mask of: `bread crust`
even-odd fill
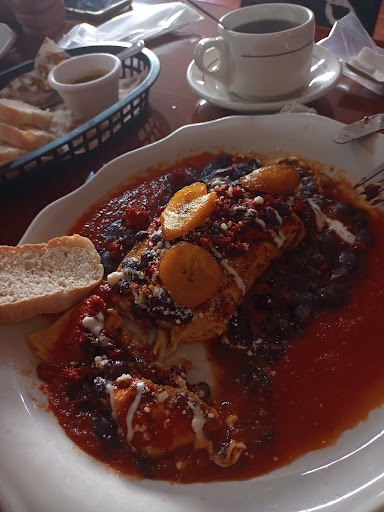
[[[77,235],[56,237],[47,243],[35,244],[27,244],[16,246],[0,246],[0,323],[11,323],[27,319],[40,314],[62,312],[71,308],[94,289],[103,279],[104,272],[100,257],[91,241],[87,238]],[[90,274],[84,275],[80,273],[84,271]],[[20,281],[16,280],[20,271]]]
[[[0,140],[4,141],[16,147],[26,151],[33,151],[48,143],[56,139],[52,134],[41,130],[30,127],[24,127],[24,128],[13,126],[0,122]]]
[[[53,117],[52,113],[33,106],[20,100],[14,100],[6,98],[0,98],[0,120],[6,123],[18,126],[28,125],[33,126],[42,130],[46,130],[50,127]]]

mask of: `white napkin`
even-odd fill
[[[384,81],[384,55],[375,52],[371,49],[365,46],[357,55],[351,58],[349,62],[356,68],[371,76],[374,79],[378,81]]]
[[[288,102],[278,113],[284,114],[282,113],[310,113],[317,114],[317,113],[316,109],[309,107],[305,106],[305,105],[294,102]]]
[[[181,28],[187,24],[202,19],[202,16],[189,6],[181,2],[173,2],[151,5],[140,3],[135,3],[133,9],[128,12],[115,17],[97,27],[86,23],[82,23],[74,27],[58,41],[59,46],[64,49],[91,44],[96,42],[111,41],[120,41],[135,42],[142,39],[146,41],[153,38]]]
[[[317,44],[327,49],[340,59],[343,64],[343,73],[356,82],[379,95],[384,95],[384,50],[378,46],[367,32],[356,15],[352,13],[350,13],[339,20],[335,23],[328,37]],[[367,77],[360,75],[359,70],[368,75]],[[352,65],[356,70],[348,67],[348,64]]]

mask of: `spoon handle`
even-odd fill
[[[117,55],[118,58],[123,61],[124,60],[135,55],[140,52],[143,48],[145,44],[143,40],[140,40],[134,43],[130,47],[123,50],[119,53]]]
[[[193,0],[187,0],[188,4],[189,3],[198,10],[202,12],[207,16],[213,20],[219,25],[221,26],[222,25],[219,19],[218,19],[213,15],[207,11]]]

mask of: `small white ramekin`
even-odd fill
[[[122,67],[121,60],[113,54],[105,53],[93,53],[73,57],[67,60],[62,62],[53,68],[49,74],[48,79],[50,86],[58,92],[62,98],[64,102],[77,118],[86,120],[91,118],[102,112],[119,100],[119,79]],[[97,71],[104,71],[104,75],[91,81],[79,83],[70,83]]]

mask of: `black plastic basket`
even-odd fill
[[[148,105],[150,88],[158,77],[160,70],[160,64],[156,55],[145,47],[141,52],[133,57],[127,58],[122,64],[122,78],[132,78],[143,72],[147,73],[142,82],[127,96],[102,113],[70,132],[52,142],[5,165],[0,168],[0,183],[14,179],[32,171],[47,162],[50,164],[59,162],[68,161],[100,147],[104,142],[108,140],[122,128],[130,125],[141,115]],[[117,54],[127,47],[120,45],[95,45],[67,50],[73,56],[88,53],[105,52]],[[31,60],[0,74],[0,90],[12,80],[22,74],[32,70],[35,62]]]

